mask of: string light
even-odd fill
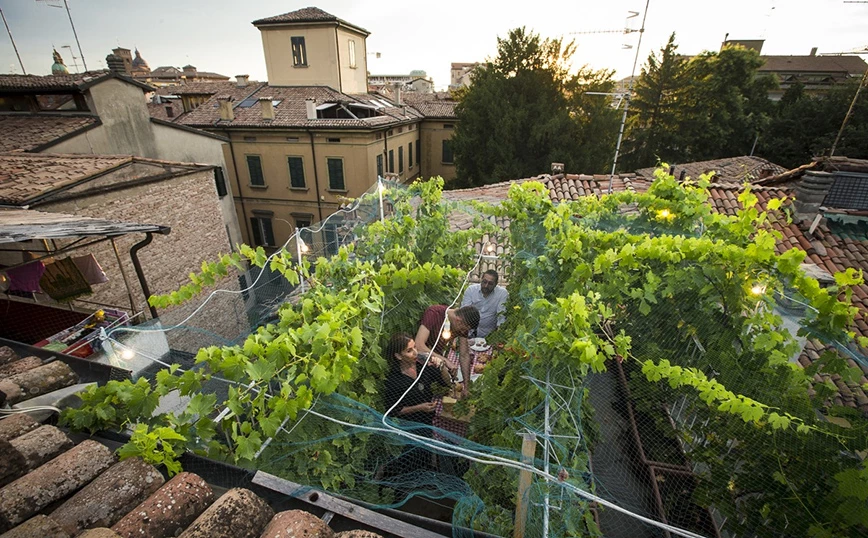
[[[123,360],[127,361],[131,360],[135,357],[135,353],[132,349],[128,348],[124,348],[126,349],[123,349],[120,355]]]
[[[488,252],[490,254],[494,253],[496,248],[493,242],[488,242],[485,248],[486,252]]]
[[[750,293],[755,296],[759,296],[765,293],[766,287],[759,284],[754,284],[750,289]]]
[[[674,216],[669,210],[664,208],[664,209],[660,210],[657,212],[658,218],[663,219],[669,219],[673,217]]]
[[[309,252],[310,248],[303,240],[300,236],[297,239],[299,243],[299,247],[301,252],[305,254]]]
[[[449,318],[447,318],[444,323],[443,328],[441,335],[444,340],[449,340],[451,337],[451,325],[448,319]]]

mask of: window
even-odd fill
[[[244,136],[243,139],[246,142],[254,142],[257,140],[256,137],[252,136]]]
[[[341,191],[346,190],[344,179],[343,160],[340,158],[327,158],[327,163],[329,179],[329,190],[337,190]]]
[[[394,173],[395,168],[394,155],[394,150],[389,150],[388,161],[388,170],[390,173]]]
[[[442,157],[441,161],[444,163],[450,164],[454,162],[453,152],[451,140],[442,140]]]
[[[384,173],[383,165],[384,163],[383,155],[379,153],[376,157],[376,161],[377,173],[378,177],[383,177]]]
[[[305,38],[300,36],[291,37],[291,43],[293,62],[293,66],[307,66],[307,59],[305,42]]]
[[[250,180],[250,186],[265,187],[265,182],[262,169],[260,156],[254,155],[248,155],[246,157]]]
[[[413,145],[412,141],[408,145],[408,166],[409,168],[413,168],[414,164]]]
[[[299,137],[286,137],[286,141],[294,143],[299,142]]]
[[[217,192],[219,197],[227,196],[228,191],[225,179],[224,171],[220,166],[214,169],[215,184]]]
[[[290,187],[297,189],[305,189],[306,187],[304,172],[303,157],[291,156],[287,158],[290,176]]]
[[[403,173],[404,169],[404,155],[403,146],[398,147],[398,168],[399,174]]]
[[[454,124],[443,124],[443,129],[454,129]]]
[[[350,39],[348,43],[349,47],[349,67],[355,69],[357,66],[356,61],[355,40]]]
[[[327,138],[326,141],[330,143],[340,143],[342,139],[338,138]]]
[[[416,160],[418,164],[419,162],[421,167],[421,145],[420,140],[417,140],[416,145]]]
[[[253,237],[253,241],[256,246],[274,246],[275,244],[271,218],[263,216],[256,216],[250,218]]]

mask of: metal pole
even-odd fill
[[[851,116],[859,95],[868,82],[868,70],[866,70],[853,98],[834,142],[830,150],[829,157],[833,156],[845,128]]]
[[[644,32],[646,18],[650,0],[646,0],[646,4],[641,27],[639,31],[639,35],[633,67],[631,72],[630,83],[626,95],[625,106],[619,131],[611,174],[609,179],[608,194],[612,193],[613,180],[616,170],[626,122],[633,89],[636,68],[641,47],[641,43]]]
[[[379,207],[380,219],[381,223],[384,222],[384,213],[383,194],[383,190],[382,177],[378,176],[377,184],[377,188],[379,201]]]
[[[2,9],[0,9],[0,15],[1,16],[13,46],[13,48],[22,70],[22,73],[26,75],[27,74],[22,61],[10,29],[4,14],[3,13]]]
[[[299,269],[299,273],[300,283],[301,292],[304,293],[304,277],[302,269],[302,253],[301,244],[302,240],[301,235],[301,228],[297,228],[296,235],[296,246]]]
[[[110,239],[117,260],[119,269],[126,287],[131,308],[131,314],[135,314],[137,311],[136,305],[129,279],[125,270],[114,238]]]
[[[87,69],[86,61],[84,57],[83,53],[71,15],[67,0],[64,0],[64,5],[66,9],[68,16],[74,35],[80,53],[80,57],[82,60],[85,72],[89,69]]]
[[[551,431],[550,424],[550,393],[551,389],[550,380],[550,369],[547,369],[546,382],[546,390],[544,406],[544,471],[546,475],[549,475],[549,456]],[[544,498],[543,527],[543,538],[548,538],[549,534],[550,508],[549,485],[547,483]]]

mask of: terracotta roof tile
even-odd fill
[[[44,114],[22,115],[0,114],[0,152],[6,152],[18,150],[29,151],[81,130],[84,130],[99,124],[99,119],[94,116],[67,116]]]
[[[785,172],[785,168],[759,157],[743,156],[730,158],[702,161],[680,164],[669,163],[674,169],[674,176],[678,179],[683,171],[685,176],[695,180],[702,174],[712,171],[716,172],[715,181],[742,183],[748,181],[752,182],[760,179],[761,173],[776,175]],[[652,181],[656,167],[650,167],[637,170],[636,174]]]
[[[307,7],[298,10],[270,17],[255,20],[252,24],[256,26],[260,25],[279,24],[304,23],[333,22],[349,26],[366,34],[371,33],[355,25],[341,19],[316,7]]]
[[[153,90],[153,88],[143,83],[107,70],[103,70],[67,75],[0,75],[0,92],[30,92],[42,90],[47,91],[56,91],[60,90],[81,91],[95,83],[108,78],[118,78],[147,90]]]

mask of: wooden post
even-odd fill
[[[515,515],[515,521],[513,538],[523,538],[525,533],[526,524],[529,500],[528,495],[532,481],[532,472],[523,469],[520,473]],[[530,432],[523,435],[522,452],[522,462],[526,464],[533,465],[535,456],[536,446],[536,436]]]

